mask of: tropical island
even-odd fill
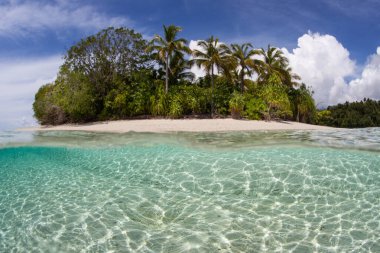
[[[168,118],[172,119],[189,118],[225,118],[230,116],[234,119],[261,120],[269,121],[274,120],[290,121],[338,127],[357,127],[380,126],[380,103],[367,99],[361,102],[330,107],[325,110],[317,110],[313,97],[313,92],[289,66],[289,62],[280,49],[270,46],[258,49],[253,47],[251,43],[235,44],[227,45],[212,36],[208,39],[197,41],[197,49],[190,50],[188,41],[180,36],[181,28],[176,25],[164,26],[163,36],[157,35],[150,41],[145,40],[141,34],[126,28],[109,28],[83,39],[68,50],[64,57],[64,61],[54,82],[42,86],[37,92],[33,106],[36,119],[43,125],[55,125],[129,119]],[[195,66],[205,71],[206,76],[197,78],[190,69]],[[293,129],[313,129],[313,127],[296,127]]]

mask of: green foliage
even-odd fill
[[[127,90],[122,90],[114,89],[109,92],[105,98],[104,103],[105,104],[103,112],[101,118],[106,119],[107,119],[107,115],[114,115],[110,118],[116,119],[125,117],[128,113],[127,101],[129,96],[129,94]]]
[[[33,104],[34,116],[39,120],[41,124],[45,124],[46,120],[44,118],[46,114],[46,109],[48,105],[52,103],[51,99],[51,95],[53,88],[53,84],[46,84],[42,86],[41,86],[38,91],[35,95],[35,101]]]
[[[92,87],[88,80],[86,76],[81,73],[75,72],[70,72],[62,76],[58,77],[55,83],[54,88],[54,103],[62,109],[65,113],[67,118],[67,122],[84,122],[94,120],[96,117],[96,109],[95,100],[93,96],[93,92]]]
[[[353,128],[366,127],[380,127],[380,101],[376,101],[369,99],[365,99],[362,101],[349,103],[349,102],[328,107],[327,110],[317,112],[317,123],[319,124],[337,127]]]
[[[35,96],[35,101],[33,105],[34,114],[40,124],[47,125],[53,125],[62,124],[66,122],[66,116],[62,109],[54,103],[53,94],[55,88],[54,84],[46,84],[41,87],[38,91]]]
[[[318,125],[332,125],[333,119],[331,115],[331,111],[329,110],[321,110],[316,112],[315,123]]]
[[[248,119],[253,120],[258,120],[263,119],[265,114],[267,110],[267,106],[263,99],[259,98],[252,97],[248,97],[248,99],[246,99],[245,110],[245,115]]]
[[[259,51],[258,50],[254,50],[252,44],[248,43],[245,43],[241,45],[237,44],[233,44],[231,45],[232,57],[234,59],[236,66],[240,66],[236,70],[236,75],[239,80],[240,84],[240,91],[243,93],[245,90],[245,77],[247,76],[251,76],[255,70],[257,73],[259,70],[259,61],[254,59],[253,58],[254,55],[258,55]]]
[[[154,37],[146,51],[150,52],[154,52],[153,56],[163,68],[162,70],[165,74],[165,93],[168,93],[169,89],[169,78],[176,79],[180,76],[184,69],[188,68],[187,64],[184,58],[184,53],[191,53],[191,51],[187,45],[187,41],[182,38],[178,38],[178,34],[182,31],[181,27],[173,25],[167,26],[163,25],[164,33],[162,37],[158,35]],[[178,65],[179,69],[175,69]]]
[[[209,39],[205,40],[198,41],[198,45],[200,48],[200,50],[197,49],[193,50],[192,54],[194,58],[193,61],[198,67],[203,67],[207,74],[211,80],[210,84],[211,90],[211,113],[213,116],[215,109],[220,114],[228,114],[228,103],[220,103],[222,95],[216,83],[217,90],[214,96],[215,84],[214,85],[215,74],[223,73],[227,78],[229,77],[230,69],[234,67],[234,65],[230,54],[230,50],[228,46],[224,44],[219,42],[218,38],[211,36]],[[213,73],[216,68],[217,73]]]
[[[299,122],[312,123],[315,121],[316,115],[316,108],[314,100],[312,97],[313,92],[303,84],[297,89],[291,88],[289,91],[289,97],[291,104],[293,115],[295,120]]]
[[[231,113],[232,118],[236,119],[240,119],[241,117],[241,115],[244,109],[245,104],[244,97],[242,94],[236,91],[235,90],[229,102],[229,106]]]
[[[266,105],[267,109],[265,116],[268,120],[274,118],[289,119],[292,115],[291,107],[289,99],[287,92],[287,88],[281,84],[280,78],[276,75],[272,75],[268,80],[268,83],[262,86],[259,92],[259,96],[262,98]]]
[[[70,48],[64,58],[65,62],[61,70],[60,76],[64,78],[64,74],[72,72],[81,73],[87,77],[88,81],[92,87],[94,97],[96,104],[97,114],[102,113],[105,104],[104,100],[112,89],[118,89],[121,81],[127,83],[135,73],[150,67],[150,55],[146,53],[147,42],[143,39],[141,34],[136,33],[132,30],[121,28],[109,28],[103,30],[96,34],[83,39],[78,43]]]
[[[172,118],[179,118],[183,116],[183,114],[185,107],[181,99],[181,95],[179,94],[174,94],[172,98],[170,103],[169,116]]]
[[[169,106],[169,95],[165,93],[164,85],[163,85],[161,80],[157,81],[158,89],[157,87],[156,94],[150,97],[151,113],[154,116],[165,116],[168,114]]]
[[[179,94],[180,100],[183,106],[184,110],[183,110],[185,114],[204,114],[208,113],[208,105],[210,90],[207,88],[202,88],[195,85],[189,85],[187,86],[180,86],[175,89],[173,93]]]
[[[47,85],[40,88],[36,95],[34,106],[35,116],[41,124],[53,124],[51,125],[62,124],[68,122],[85,122],[95,119],[96,113],[95,102],[93,98],[91,86],[86,78],[83,74],[75,72],[69,72],[61,76],[52,84]]]
[[[214,111],[219,115],[225,116],[229,114],[230,113],[229,106],[229,102],[231,98],[231,96],[234,91],[234,87],[229,82],[227,78],[221,77],[217,77],[215,80],[215,87],[214,92],[210,91],[210,95],[213,96],[214,107]]]
[[[186,40],[178,37],[181,27],[173,26],[164,26],[163,36],[157,36],[149,43],[143,39],[141,34],[126,28],[107,28],[96,34],[83,39],[68,50],[64,58],[64,62],[54,83],[42,86],[36,94],[33,106],[35,116],[41,124],[56,124],[94,121],[98,120],[119,119],[149,115],[176,118],[192,115],[210,115],[227,116],[230,112],[234,118],[245,117],[249,119],[275,118],[288,119],[293,115],[295,119],[305,122],[314,122],[315,107],[311,92],[304,86],[294,90],[296,76],[292,74],[286,59],[281,51],[269,46],[267,51],[254,49],[250,43],[228,45],[221,43],[212,36],[207,40],[198,42],[199,50],[189,51]],[[204,68],[207,73],[205,77],[194,80],[194,75],[190,70],[194,64]],[[262,54],[264,60],[253,60],[252,55]],[[258,79],[254,81],[245,78],[257,73]],[[194,57],[189,61],[186,54],[190,54]],[[363,124],[370,124],[371,118],[366,120]],[[325,122],[325,118],[319,117],[319,122]],[[344,125],[354,124],[345,120]],[[153,68],[153,59],[157,63]],[[169,82],[172,89],[168,90]]]

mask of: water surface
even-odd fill
[[[123,252],[289,252],[380,252],[380,129],[374,128],[336,132],[299,131],[279,132],[141,134],[100,134],[77,132],[21,133],[3,132],[0,136],[0,252]]]

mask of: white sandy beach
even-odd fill
[[[26,128],[21,130],[32,131],[79,131],[102,132],[124,133],[129,132],[154,132],[158,133],[169,132],[215,132],[238,131],[272,130],[334,130],[334,128],[288,121],[283,121],[279,122],[275,121],[260,121],[238,120],[228,118],[226,119],[178,119],[174,120],[170,119],[155,119],[133,120],[124,120],[114,121],[98,122],[86,124],[70,124],[57,126]]]

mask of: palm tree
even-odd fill
[[[243,93],[244,91],[244,80],[245,76],[250,76],[254,73],[252,71],[259,72],[259,66],[263,65],[262,64],[260,60],[251,58],[255,55],[259,54],[259,50],[254,50],[252,44],[248,43],[241,44],[243,45],[233,44],[231,46],[232,52],[232,56],[235,60],[239,69],[238,71],[237,69],[237,74],[239,79],[241,92]]]
[[[263,64],[261,67],[261,72],[259,77],[259,81],[262,82],[266,81],[269,77],[273,74],[277,75],[281,80],[283,84],[289,87],[297,86],[299,84],[294,80],[300,80],[300,77],[292,73],[289,64],[288,60],[280,49],[268,45],[267,51],[261,48],[259,52],[263,57]]]
[[[211,116],[213,116],[214,110],[213,94],[214,90],[214,74],[215,68],[218,75],[223,69],[225,73],[227,69],[231,62],[230,53],[229,47],[222,43],[219,43],[219,39],[212,36],[209,39],[205,40],[198,41],[198,45],[202,50],[193,50],[193,57],[194,57],[193,61],[199,68],[203,67],[207,74],[211,79]]]
[[[299,122],[305,122],[303,123],[311,122],[314,115],[315,115],[316,109],[315,102],[312,96],[313,95],[313,91],[306,87],[306,85],[302,83],[299,88],[295,89],[296,88],[291,88],[289,91],[289,96],[292,102],[293,106],[293,112],[295,116],[296,121]]]
[[[154,39],[151,42],[151,46],[148,47],[147,51],[154,51],[157,58],[165,67],[165,92],[167,93],[169,89],[169,72],[170,62],[174,53],[181,53],[179,54],[187,53],[191,54],[191,50],[186,46],[187,42],[188,41],[182,38],[177,38],[178,33],[183,30],[182,28],[174,25],[166,26],[164,24],[164,37],[158,36],[160,35],[155,35]]]
[[[176,52],[172,57],[170,62],[169,79],[173,82],[178,83],[179,80],[185,80],[192,81],[195,79],[195,75],[191,70],[191,61],[186,60],[183,55],[182,53]]]
[[[298,75],[292,72],[292,68],[291,67],[287,67],[284,72],[283,80],[282,80],[285,85],[290,88],[296,87],[300,86],[299,80],[300,82],[301,78],[299,75]]]

